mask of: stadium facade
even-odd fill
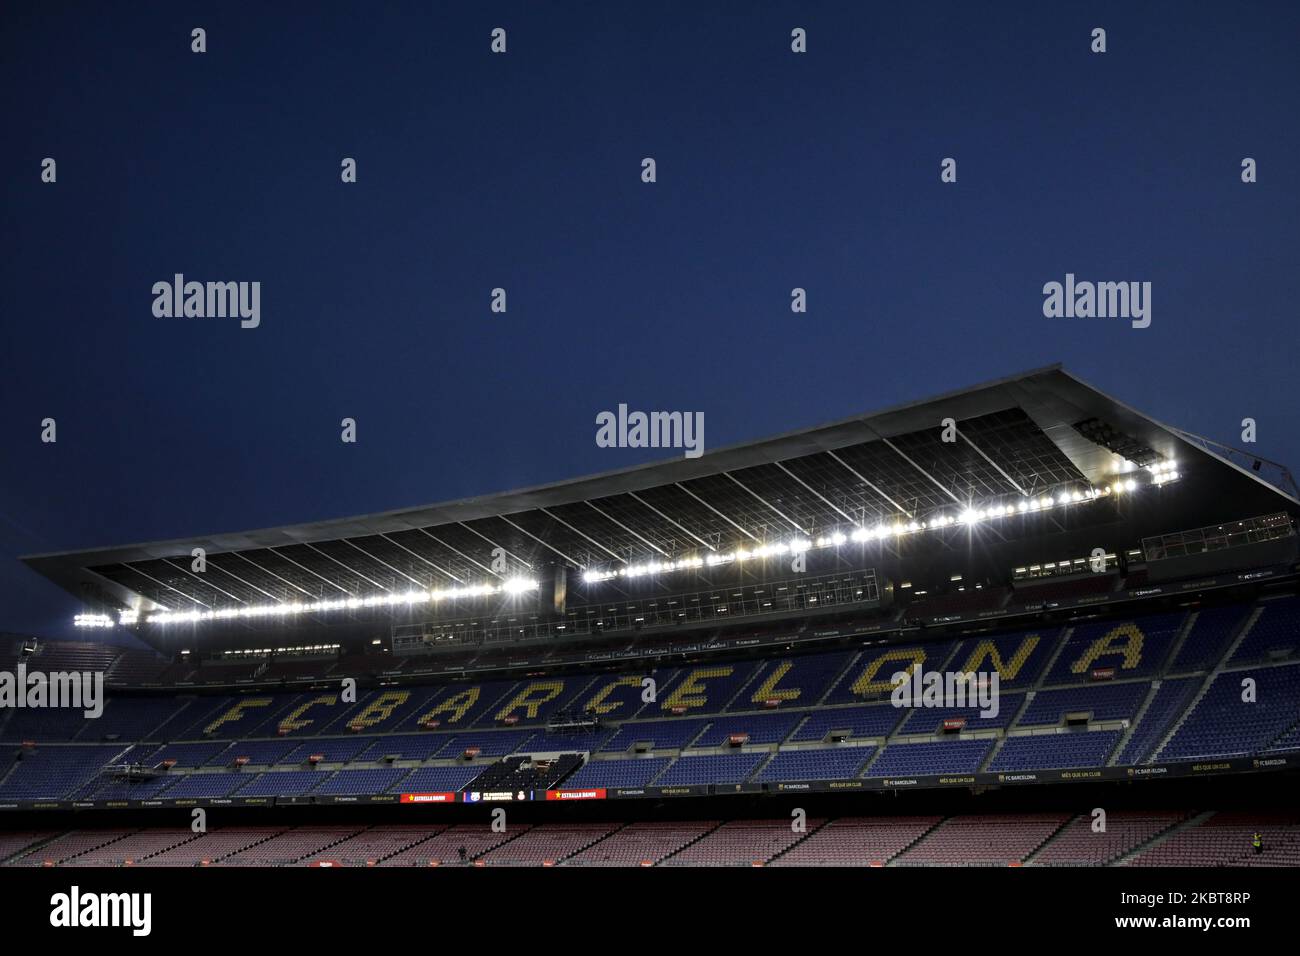
[[[917,403],[707,454],[497,495],[365,517],[23,559],[84,602],[86,626],[127,628],[152,650],[14,639],[0,644],[0,668],[104,672],[111,693],[101,718],[45,709],[0,713],[0,809],[31,811],[197,807],[390,807],[416,815],[472,805],[612,804],[623,801],[703,801],[700,820],[535,820],[465,852],[481,862],[666,863],[1190,862],[1228,831],[1266,827],[1272,864],[1300,864],[1300,820],[1200,811],[1128,810],[1113,842],[1085,841],[1086,816],[1056,811],[1005,817],[837,815],[786,841],[788,822],[727,820],[726,801],[921,791],[986,792],[1208,778],[1293,781],[1300,750],[1300,611],[1294,490],[1265,480],[1266,466],[1154,421],[1054,366]],[[450,862],[471,837],[409,817],[387,829],[299,830],[286,824],[266,849],[254,829],[209,845],[150,829],[87,842],[71,834],[0,849],[14,861],[294,862]],[[899,703],[894,674],[946,686]],[[996,699],[952,698],[991,680]],[[998,860],[971,859],[994,834]]]

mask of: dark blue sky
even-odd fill
[[[1259,454],[1300,465],[1295,287],[1300,246],[1300,9],[1284,3],[572,3],[240,4],[8,4],[0,11],[0,101],[3,105],[0,420],[0,628],[49,633],[64,629],[77,603],[15,562],[16,555],[319,519],[485,493],[630,465],[663,453],[596,447],[595,414],[618,407],[704,411],[706,447],[754,439],[1056,362],[1161,420],[1237,444],[1243,416],[1259,420]],[[1070,271],[1083,279],[1152,282],[1152,327],[1135,331],[1123,320],[1044,318],[1041,287]],[[261,328],[243,331],[234,319],[155,319],[150,286],[179,272],[192,279],[261,281]],[[506,27],[509,53],[490,54],[489,32]],[[808,289],[809,313],[790,313],[792,287]],[[339,420],[357,419],[359,443],[340,443]],[[340,183],[342,157],[358,159],[358,184]],[[488,311],[494,286],[508,289],[508,314]],[[808,29],[808,54],[789,52],[794,26]],[[940,160],[957,158],[958,183],[940,183]],[[1258,160],[1259,183],[1241,184],[1240,161]],[[208,53],[189,52],[194,26],[208,30]],[[39,442],[44,417],[58,420],[58,444]],[[1095,26],[1108,30],[1108,53],[1088,51]],[[658,183],[639,181],[644,156],[658,160]],[[44,157],[57,159],[58,183],[40,183]]]

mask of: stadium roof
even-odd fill
[[[987,503],[1024,501],[1062,489],[1102,488],[1123,474],[1173,460],[1184,479],[1194,475],[1196,496],[1231,497],[1233,510],[1210,521],[1286,510],[1300,515],[1300,502],[1219,454],[1115,400],[1055,366],[773,438],[569,481],[433,505],[328,521],[22,558],[29,566],[85,600],[120,607],[185,611],[324,600],[460,586],[535,574],[542,564],[558,562],[586,569],[755,547],[762,543],[957,512]],[[193,548],[206,551],[207,571],[189,570]],[[942,441],[943,419],[956,422],[956,441]]]

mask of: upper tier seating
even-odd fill
[[[760,782],[793,782],[798,781],[852,779],[859,776],[877,750],[871,746],[848,746],[827,750],[794,750],[778,753],[761,770],[754,780]]]
[[[841,650],[652,668],[657,691],[651,700],[635,665],[612,671],[546,674],[478,682],[463,678],[415,686],[371,688],[347,703],[338,689],[112,695],[97,720],[70,708],[6,708],[0,716],[0,801],[77,800],[336,798],[395,793],[761,784],[1068,769],[1300,752],[1300,664],[1291,656],[1300,641],[1300,600],[1286,597],[1248,605],[1216,607],[938,640],[915,635]],[[974,708],[893,706],[891,676],[916,669],[1000,674],[998,714],[983,719]],[[47,661],[101,661],[118,650],[86,652],[46,644]],[[535,774],[525,756],[575,754]],[[7,640],[0,649],[16,661],[21,642]],[[1042,730],[1064,728],[1068,717],[1080,732],[1044,734]],[[1255,683],[1254,701],[1243,700],[1241,682]],[[130,778],[107,769],[125,763],[136,768]],[[557,728],[577,720],[573,734]]]
[[[1120,765],[1137,765],[1150,756],[1151,751],[1162,739],[1191,701],[1201,684],[1198,678],[1164,680],[1154,695],[1141,722],[1135,730],[1118,761]]]
[[[1044,681],[1047,686],[1087,681],[1093,670],[1113,668],[1117,679],[1155,676],[1163,665],[1187,616],[1180,612],[1150,615],[1128,619],[1098,621],[1079,625],[1075,627]]]
[[[810,741],[823,741],[835,731],[847,731],[847,739],[866,739],[887,737],[896,728],[907,712],[887,703],[869,706],[842,708],[830,708],[813,711],[797,729],[791,738],[791,742]]]
[[[786,739],[802,715],[793,713],[757,714],[722,717],[711,721],[706,729],[690,745],[695,748],[718,747],[726,745],[732,735],[745,735],[748,744],[761,744],[780,743]]]
[[[100,746],[70,745],[61,747],[49,746],[21,752],[12,766],[5,767],[7,774],[0,778],[0,797],[17,800],[60,799],[76,790],[98,775],[101,767],[118,761],[129,748],[121,746]]]
[[[125,649],[106,674],[106,683],[115,686],[137,686],[160,683],[164,674],[172,664],[168,659],[160,656],[151,650],[135,649]]]
[[[994,738],[981,739],[955,740],[925,743],[889,744],[875,761],[869,765],[867,773],[872,777],[888,777],[977,772],[994,745]]]
[[[582,764],[582,756],[575,754],[565,754],[558,757],[534,761],[526,757],[514,757],[489,765],[473,782],[473,790],[493,792],[513,792],[549,789],[565,778]]]
[[[1300,720],[1300,664],[1219,673],[1171,739],[1157,755],[1159,761],[1190,760],[1218,757],[1246,756],[1265,749]],[[1255,681],[1254,700],[1242,699],[1247,694],[1241,683],[1248,679]]]
[[[766,752],[743,752],[679,757],[655,782],[657,786],[679,786],[697,784],[723,784],[744,782],[769,756]]]
[[[1010,737],[989,765],[989,772],[1008,772],[1041,769],[1061,769],[1104,766],[1122,736],[1122,731],[1113,730]]]
[[[647,786],[670,764],[670,758],[627,758],[629,759],[591,760],[564,783],[564,787],[570,789],[603,788],[633,788]]]
[[[1022,727],[1058,725],[1070,714],[1089,714],[1092,721],[1111,721],[1133,718],[1151,688],[1148,682],[1127,682],[1118,684],[1103,683],[1085,687],[1039,691],[1018,720],[1017,725]]]
[[[964,730],[972,731],[1004,728],[1010,724],[1018,711],[1023,700],[1023,694],[999,694],[997,700],[997,713],[984,716],[981,707],[919,707],[901,708],[907,716],[896,732],[901,735],[933,734],[941,730],[945,721],[958,719],[965,720]]]
[[[401,779],[390,792],[399,793],[432,793],[455,792],[463,789],[483,771],[485,764],[464,764],[455,766],[427,767],[417,768],[406,777]]]
[[[1300,597],[1263,602],[1263,611],[1254,625],[1246,634],[1232,655],[1229,664],[1246,664],[1282,660],[1294,660],[1300,647]]]
[[[1250,612],[1249,606],[1232,605],[1201,610],[1185,639],[1169,667],[1169,674],[1179,674],[1208,669],[1218,662]]]

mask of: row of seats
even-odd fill
[[[1017,692],[1041,683],[1047,690],[1039,695],[1026,719],[1053,721],[1053,708],[1070,704],[1068,694],[1051,688],[1092,688],[1095,673],[1110,669],[1119,682],[1201,671],[1214,665],[1248,617],[1257,617],[1233,654],[1232,664],[1279,663],[1295,652],[1300,624],[1300,602],[1289,599],[1249,607],[1207,609],[1193,619],[1183,612],[1083,623],[1073,628],[1060,648],[1061,629],[1053,627],[943,641],[737,662],[719,662],[691,667],[663,666],[644,672],[594,676],[586,674],[519,680],[506,679],[372,690],[351,705],[337,691],[262,693],[185,698],[113,697],[98,720],[85,720],[76,712],[17,711],[0,724],[0,740],[189,740],[392,733],[544,725],[553,714],[593,708],[610,721],[777,710],[773,720],[747,732],[782,737],[790,712],[807,714],[819,705],[881,702],[890,695],[892,674],[905,670],[996,671],[1012,706]],[[1118,683],[1112,699],[1097,698],[1116,717],[1132,716],[1135,683]],[[925,732],[930,714],[913,714],[905,731]],[[985,726],[1004,727],[1016,711],[1006,705]],[[1173,661],[1168,660],[1189,620],[1195,620]],[[648,676],[655,681],[655,699],[647,699],[641,681]],[[624,749],[624,737],[614,734],[613,750]],[[725,721],[718,719],[716,733],[724,733]]]
[[[771,712],[635,720],[573,736],[526,727],[456,731],[422,722],[418,732],[380,733],[408,725],[416,714],[440,714],[450,721],[487,702],[508,698],[506,712],[575,701],[594,691],[606,702],[625,694],[634,713],[646,708],[639,679],[584,675],[565,686],[563,679],[373,691],[348,708],[330,694],[204,699],[123,698],[112,701],[103,719],[115,730],[137,729],[159,719],[179,728],[179,743],[73,745],[18,751],[18,760],[0,766],[0,799],[183,798],[371,793],[413,789],[411,782],[465,786],[484,770],[481,763],[411,769],[390,767],[385,760],[448,761],[470,753],[482,760],[517,753],[591,752],[599,754],[566,783],[580,787],[676,786],[1053,769],[1244,756],[1300,749],[1300,664],[1289,660],[1299,642],[1300,601],[1285,599],[1249,607],[1078,625],[1054,654],[1042,634],[1024,633],[927,645],[924,657],[974,669],[993,661],[1010,686],[1055,674],[1075,684],[1010,691],[1001,697],[997,714],[984,717],[974,708],[895,707],[889,702],[805,710],[789,705],[801,695],[791,675],[808,675],[825,684],[829,700],[847,686],[859,698],[881,693],[882,674],[920,662],[920,648],[890,648],[665,671],[660,708],[708,707],[709,692],[725,705],[750,690]],[[89,722],[69,710],[22,709],[0,714],[0,739],[53,727],[55,737]],[[99,768],[123,761],[148,767],[215,768],[279,766],[292,771],[172,775],[131,783],[106,781]],[[1160,677],[1160,660],[1204,662],[1203,647],[1215,647],[1215,663],[1233,667],[1206,677]],[[321,728],[353,727],[353,735],[297,737],[318,708],[329,713]],[[254,731],[277,727],[285,736],[229,739],[244,724]],[[739,740],[765,749],[695,755]],[[308,770],[311,758],[346,770]],[[650,757],[603,759],[636,750]],[[824,745],[813,749],[788,749],[799,741]],[[193,734],[220,735],[221,739],[185,740]],[[1059,732],[1066,720],[1081,724],[1072,732]],[[1267,665],[1241,663],[1264,657]]]
[[[500,748],[472,746],[481,762],[418,768],[379,766],[379,754],[419,759],[462,753],[473,737],[455,734],[442,748],[403,745],[400,737],[371,739],[323,738],[306,745],[283,741],[251,741],[230,745],[208,741],[161,746],[66,745],[24,750],[0,777],[0,797],[12,799],[124,799],[270,796],[384,793],[422,789],[462,789],[485,770],[482,760],[518,749],[530,735],[523,731],[479,735],[500,738]],[[1098,767],[1108,765],[1124,737],[1123,729],[1078,728],[1073,731],[972,737],[952,735],[939,739],[889,741],[882,747],[847,744],[777,751],[751,749],[695,755],[687,748],[680,757],[661,756],[655,731],[631,732],[628,742],[650,746],[650,756],[590,760],[567,782],[559,773],[546,778],[546,786],[611,787],[671,786],[877,777]],[[1150,750],[1160,760],[1192,760],[1300,750],[1300,664],[1224,672],[1210,682],[1200,700],[1157,752],[1155,746],[1198,682],[1170,682],[1157,689],[1123,753],[1131,762]],[[227,768],[223,771],[182,774],[174,772],[131,783],[109,779],[100,768],[124,764],[160,767],[172,764],[177,767]],[[327,770],[305,769],[309,755],[335,765],[364,754],[370,766]],[[256,767],[276,764],[297,769],[272,772],[229,772],[236,755]],[[1122,684],[1088,689],[1105,703]],[[1072,695],[1064,713],[1078,713],[1080,698]],[[1100,707],[1089,712],[1114,719],[1114,713]]]
[[[1010,816],[984,815],[953,817],[942,822],[897,857],[898,865],[989,865],[1004,866],[1012,862],[1022,862],[1069,820],[1068,815],[1047,813]]]
[[[1295,812],[1228,812],[1195,814],[1185,810],[1112,812],[1099,821],[1092,813],[1016,813],[940,816],[934,815],[717,821],[567,822],[509,825],[495,831],[488,823],[447,824],[228,827],[197,834],[186,828],[105,829],[0,833],[0,866],[285,866],[324,863],[352,866],[427,866],[431,865],[532,866],[949,866],[1291,866],[1300,865],[1300,815]],[[1261,853],[1251,846],[1254,833],[1262,835]]]
[[[1126,865],[1141,866],[1300,866],[1300,812],[1267,814],[1253,813],[1221,813],[1213,815],[1194,826],[1179,830],[1135,855]],[[1252,844],[1255,833],[1260,833],[1263,851],[1257,853]]]

